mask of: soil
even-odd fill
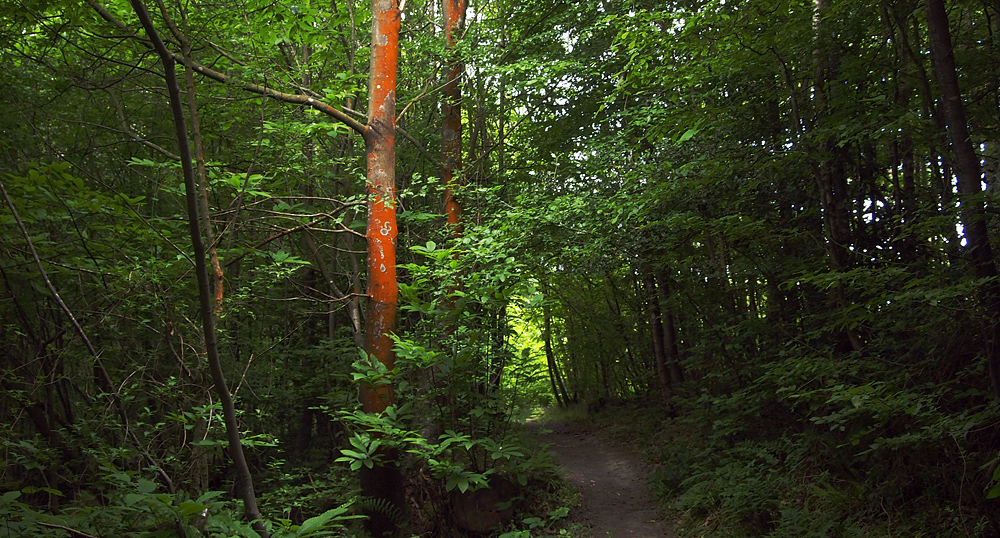
[[[563,468],[567,482],[580,493],[583,505],[570,513],[570,521],[584,528],[588,538],[661,538],[674,536],[654,503],[646,484],[646,472],[639,458],[624,448],[614,445],[583,424],[568,422],[547,422],[532,426],[553,432],[540,436],[543,442],[552,444],[550,449],[555,456],[555,461]]]

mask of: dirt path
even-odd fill
[[[544,442],[551,443],[556,462],[564,469],[567,481],[582,494],[582,507],[570,514],[571,521],[588,526],[592,538],[660,538],[673,536],[666,522],[661,519],[646,487],[645,475],[641,465],[623,450],[607,443],[581,424],[547,422],[540,427],[553,432],[540,437]]]

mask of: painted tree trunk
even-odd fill
[[[368,123],[364,133],[367,157],[368,221],[366,235],[368,246],[367,270],[368,278],[368,306],[365,322],[366,350],[370,360],[380,362],[390,372],[394,366],[393,340],[391,336],[396,330],[398,288],[396,277],[396,246],[397,232],[395,190],[395,110],[400,12],[395,0],[373,0]],[[370,469],[362,468],[361,482],[363,494],[372,499],[368,523],[370,532],[377,536],[390,534],[396,530],[398,512],[403,506],[402,476],[396,462],[398,454],[387,450],[381,453],[383,464]],[[392,383],[374,385],[362,385],[360,397],[363,410],[368,413],[380,413],[395,403]]]
[[[462,136],[463,132],[461,115],[462,99],[461,81],[464,71],[464,64],[455,50],[459,38],[458,34],[464,26],[466,7],[466,0],[443,0],[444,28],[446,53],[449,57],[449,65],[447,69],[447,79],[443,90],[442,111],[443,120],[442,137],[442,179],[445,185],[444,208],[449,226],[456,237],[461,236],[461,222],[462,206],[456,192],[461,183],[462,165]]]
[[[366,235],[368,246],[367,270],[368,278],[368,307],[366,321],[366,346],[368,354],[391,370],[394,364],[391,334],[395,331],[397,310],[396,251],[397,228],[395,198],[395,94],[398,48],[399,12],[393,0],[374,0],[372,9],[375,14],[373,21],[369,111],[368,128],[365,132],[367,156],[368,221]],[[395,401],[391,386],[383,386],[376,389],[368,388],[362,393],[362,403],[366,412],[382,412]]]

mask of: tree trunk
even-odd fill
[[[655,276],[660,304],[662,322],[664,351],[669,371],[671,384],[678,384],[684,381],[683,369],[680,364],[680,356],[674,317],[671,311],[667,308],[669,297],[669,283],[667,273],[661,269],[657,271]]]
[[[814,173],[820,197],[827,248],[833,271],[840,272],[848,270],[852,265],[849,247],[851,243],[848,207],[850,200],[847,190],[847,178],[844,163],[847,158],[846,152],[830,134],[823,134],[819,149],[824,156],[815,165]],[[830,97],[827,93],[829,89],[828,83],[833,77],[836,67],[832,49],[832,38],[822,18],[830,9],[830,0],[816,0],[813,23],[814,37],[813,65],[814,69],[815,118],[813,127],[822,129]],[[846,347],[859,352],[862,347],[861,338],[852,330],[846,329],[838,336]],[[835,301],[842,311],[849,307],[845,286],[839,282],[835,288]]]
[[[975,277],[979,279],[989,279],[980,291],[980,298],[990,319],[988,350],[988,370],[994,393],[1000,398],[1000,321],[997,317],[1000,306],[1000,285],[996,281],[997,271],[986,224],[983,201],[976,197],[981,191],[982,173],[980,160],[974,150],[959,86],[955,61],[953,53],[948,19],[943,0],[926,0],[929,39],[941,98],[941,110],[945,120],[954,158],[954,167],[960,199],[960,212],[966,243],[966,252],[972,263]]]
[[[185,80],[187,88],[189,113],[191,125],[192,142],[196,164],[197,179],[200,208],[200,220],[212,269],[210,276],[210,287],[214,302],[214,308],[215,314],[221,312],[224,294],[223,272],[219,260],[216,246],[217,238],[211,220],[210,207],[208,193],[208,179],[201,133],[194,79],[193,61],[190,43],[185,34],[180,32],[175,32],[181,41],[182,51],[185,68]],[[183,22],[186,30],[186,18],[182,18]]]
[[[901,238],[899,249],[900,258],[907,264],[912,264],[917,260],[916,241],[911,230],[916,216],[915,163],[913,140],[909,129],[902,129],[898,140],[891,143],[890,149],[894,156],[892,160],[892,173],[897,176],[897,162],[901,169],[901,184],[894,183],[896,200],[900,207],[899,213],[902,217],[903,224],[897,232]],[[899,111],[909,111],[914,88],[913,80],[918,78],[911,54],[907,52],[909,40],[906,21],[891,15],[888,6],[882,6],[882,12],[887,26],[892,33],[898,53],[899,66],[896,79],[896,105]]]
[[[447,69],[447,80],[443,89],[442,110],[443,119],[442,136],[442,179],[445,185],[444,206],[448,224],[457,238],[461,233],[461,222],[462,206],[456,195],[456,189],[461,185],[462,163],[462,122],[461,118],[462,100],[461,79],[464,72],[464,64],[455,51],[458,35],[464,26],[466,7],[466,0],[443,0],[444,27],[446,54],[449,58],[449,65]]]
[[[551,312],[549,306],[543,304],[544,329],[544,345],[548,370],[552,387],[557,403],[560,407],[564,407],[568,405],[569,401],[567,393],[561,377],[555,357],[551,339]]]
[[[396,329],[398,287],[396,277],[396,246],[397,232],[395,190],[395,109],[400,13],[395,0],[373,0],[368,123],[364,133],[367,155],[368,220],[366,235],[368,246],[367,270],[368,278],[368,304],[365,327],[367,353],[370,360],[380,362],[389,372],[394,368],[393,335]],[[395,450],[385,450],[382,454],[383,464],[370,469],[362,467],[361,483],[363,495],[373,499],[368,524],[371,533],[377,536],[395,533],[399,511],[403,508],[402,476],[397,464],[398,455]],[[359,395],[365,413],[381,413],[396,403],[392,383],[375,386],[362,384]],[[382,505],[387,502],[391,508]]]
[[[643,275],[643,282],[646,292],[647,315],[650,327],[652,338],[654,358],[658,383],[661,391],[661,396],[665,399],[670,397],[671,383],[664,346],[664,334],[661,321],[661,314],[658,302],[655,277],[650,273]]]
[[[176,77],[173,58],[161,40],[141,0],[130,0],[134,9],[161,60],[163,66],[185,183],[189,226],[194,252],[205,347],[212,376],[222,406],[229,444],[228,450],[236,470],[236,490],[244,504],[244,514],[258,534],[265,538],[269,536],[261,518],[256,502],[252,479],[243,451],[233,398],[227,386],[218,351],[213,298],[210,289],[210,280],[206,262],[206,251],[200,223],[197,190],[188,141],[179,84]]]

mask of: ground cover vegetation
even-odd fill
[[[3,0],[0,4],[0,187],[0,424],[0,536],[308,536],[377,533],[448,537],[483,524],[515,536],[548,533],[563,513],[551,463],[514,425],[538,405],[577,406],[629,419],[628,441],[654,457],[651,480],[684,536],[1000,536],[1000,408],[1000,290],[993,248],[998,227],[995,185],[1000,168],[1000,6],[980,0],[640,1],[343,1]],[[468,494],[506,491],[501,509],[469,515]]]

